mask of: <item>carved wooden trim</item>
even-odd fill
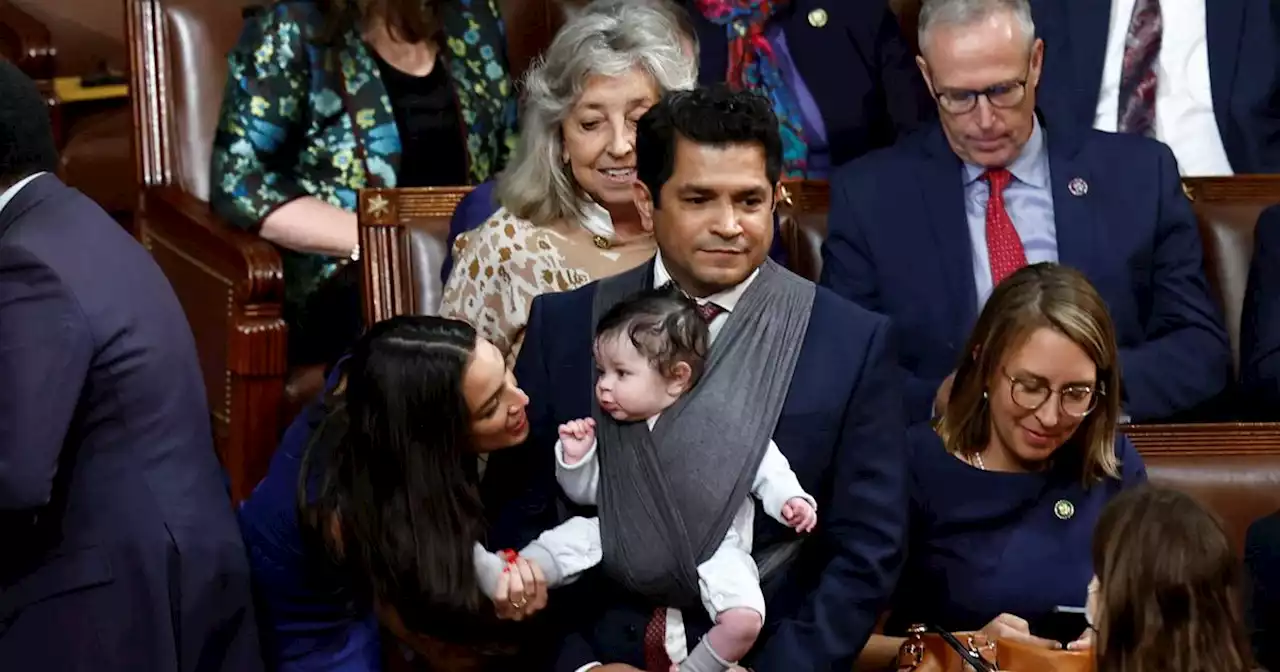
[[[172,179],[166,143],[172,122],[167,97],[169,85],[169,62],[163,9],[159,0],[126,0],[126,32],[130,61],[130,95],[133,114],[133,134],[137,182],[140,186],[167,185]]]
[[[1133,425],[1122,428],[1123,433],[1129,436],[1141,454],[1147,457],[1190,456],[1219,456],[1269,454],[1280,456],[1280,423],[1204,423],[1200,424],[1165,424]]]
[[[459,202],[472,190],[470,186],[456,187],[434,187],[361,190],[357,212],[361,248],[364,320],[368,325],[413,311],[417,304],[415,275],[417,271],[412,266],[411,246],[407,224],[426,219],[450,219]]]
[[[1237,175],[1226,177],[1189,177],[1183,178],[1184,191],[1193,202],[1200,203],[1235,202],[1280,202],[1280,175]]]

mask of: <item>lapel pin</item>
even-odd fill
[[[810,11],[807,16],[808,22],[813,28],[822,28],[828,23],[828,14],[823,8],[818,8]]]
[[[1088,184],[1083,178],[1078,177],[1071,179],[1068,185],[1068,191],[1074,196],[1080,197],[1086,195],[1088,192]]]
[[[1054,512],[1057,517],[1062,520],[1070,520],[1074,515],[1074,505],[1068,500],[1063,499],[1057,501],[1054,506]]]

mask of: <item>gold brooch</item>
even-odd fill
[[[599,235],[593,236],[593,241],[596,247],[600,249],[610,249],[612,244],[609,240]]]

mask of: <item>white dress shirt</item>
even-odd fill
[[[1155,66],[1157,79],[1155,137],[1171,147],[1179,164],[1180,174],[1190,176],[1217,176],[1233,174],[1214,112],[1211,88],[1206,22],[1206,0],[1161,0],[1162,30],[1161,49]],[[1136,0],[1113,0],[1103,73],[1095,119],[1095,129],[1115,133],[1118,123],[1119,90],[1126,37]]]
[[[29,176],[17,182],[0,194],[0,210],[1,212],[25,186],[37,178],[48,173],[42,171]]]
[[[728,314],[732,312],[746,290],[759,274],[757,268],[741,283],[734,287],[695,300],[699,305],[713,303],[723,309],[708,325],[710,339],[712,345],[728,318]],[[670,660],[677,663],[688,657],[687,636],[682,614],[679,609],[667,608],[665,639],[665,649]],[[654,287],[661,287],[672,280],[659,252],[654,257]],[[584,672],[601,665],[598,661],[579,668],[576,672]]]

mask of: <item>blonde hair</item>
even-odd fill
[[[662,4],[652,2],[606,3],[594,12],[590,5],[561,27],[543,57],[531,68],[524,80],[519,144],[507,169],[497,177],[496,191],[499,202],[517,217],[542,225],[561,220],[576,220],[584,218],[585,206],[574,178],[562,161],[563,145],[561,125],[592,76],[616,77],[638,68],[652,78],[661,92],[694,87],[697,76],[697,58],[685,51],[686,39],[679,17]]]
[[[990,406],[986,397],[989,381],[1001,374],[1002,358],[1021,345],[1039,328],[1049,328],[1063,335],[1084,350],[1097,368],[1096,394],[1102,395],[1092,411],[1059,450],[1079,450],[1083,467],[1082,479],[1086,486],[1107,477],[1120,478],[1114,443],[1120,410],[1120,380],[1115,330],[1104,301],[1084,276],[1074,269],[1047,262],[1022,268],[1002,282],[990,296],[974,328],[957,369],[945,411],[936,429],[952,454],[967,454],[985,447],[990,442],[991,427]]]

